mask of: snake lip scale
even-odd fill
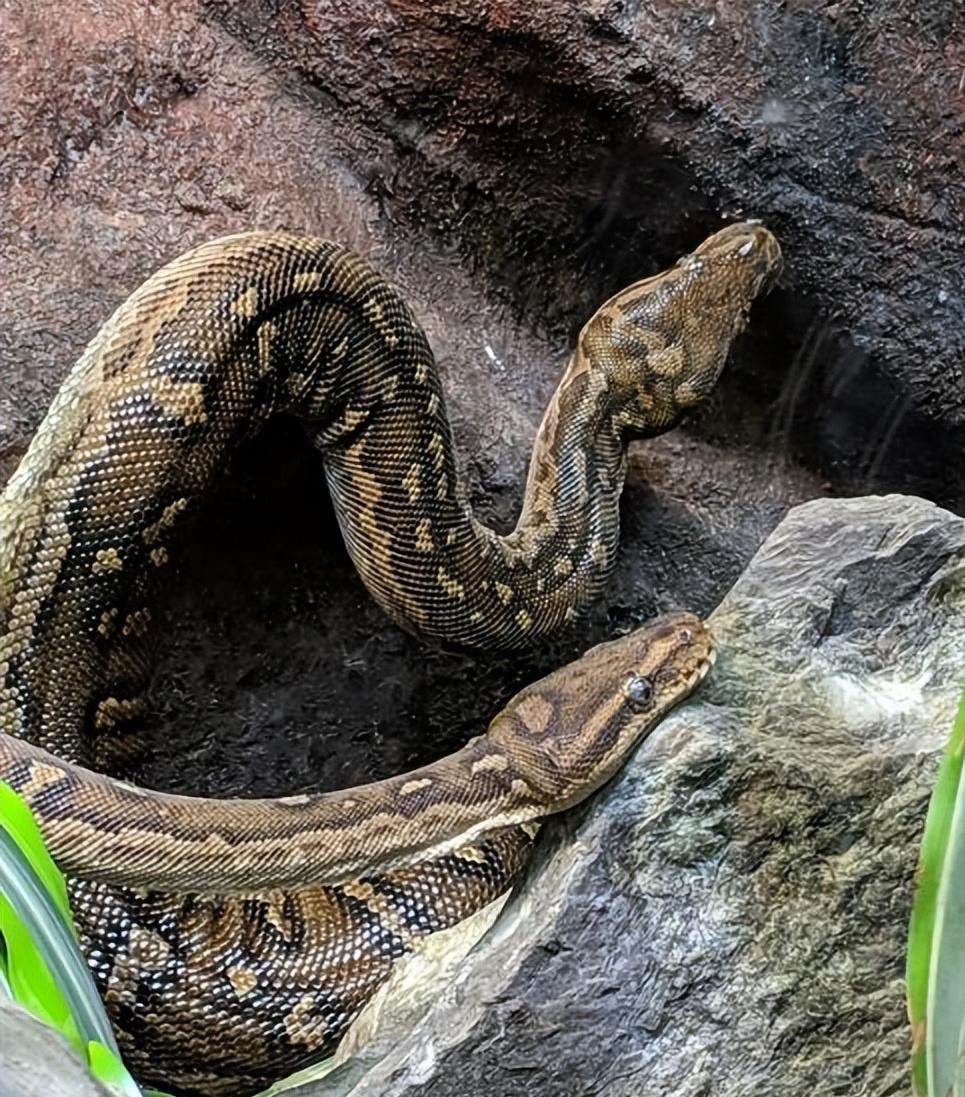
[[[773,284],[781,268],[781,249],[765,226],[746,221],[717,231],[669,270],[626,287],[603,304],[584,326],[536,434],[517,527],[501,537],[478,522],[458,474],[438,370],[422,329],[399,293],[369,265],[337,244],[289,232],[247,232],[200,245],[156,272],[105,322],[67,377],[0,500],[0,776],[26,797],[67,880],[80,939],[129,1064],[141,1081],[186,1094],[242,1096],[326,1055],[399,958],[427,934],[454,924],[507,890],[525,867],[538,820],[580,801],[613,776],[637,744],[706,675],[715,657],[709,629],[692,614],[674,613],[595,649],[517,694],[478,738],[427,767],[357,788],[271,800],[205,800],[149,791],[116,778],[137,775],[152,654],[152,591],[172,567],[179,541],[240,442],[279,412],[298,418],[321,454],[342,537],[366,588],[391,619],[430,641],[468,649],[509,651],[537,644],[563,627],[599,595],[615,563],[627,444],[666,431],[710,395],[754,299]]]

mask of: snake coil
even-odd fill
[[[474,518],[458,478],[438,373],[423,332],[396,291],[363,261],[333,243],[282,232],[247,233],[204,244],[155,273],[106,322],[67,378],[0,501],[0,774],[29,799],[56,860],[70,873],[71,898],[84,947],[130,1063],[143,1080],[203,1094],[248,1092],[326,1053],[399,957],[422,935],[458,921],[504,891],[524,863],[532,835],[526,823],[577,802],[613,774],[635,742],[704,675],[713,658],[709,633],[695,617],[677,614],[594,651],[517,695],[483,735],[449,758],[400,777],[338,792],[270,801],[202,801],[136,789],[83,769],[135,751],[149,660],[150,581],[169,567],[177,533],[241,442],[278,411],[298,415],[319,449],[345,544],[370,593],[392,618],[430,640],[489,650],[510,650],[548,637],[598,594],[614,563],[627,442],[665,431],[710,393],[754,297],[773,281],[781,261],[777,242],[759,223],[723,228],[668,271],[630,286],[605,303],[587,323],[538,430],[517,527],[500,537]]]

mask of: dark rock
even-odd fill
[[[388,1097],[478,1094],[481,1077],[490,1097],[536,1091],[543,1097],[578,1093],[695,1095],[904,1092],[909,1086],[909,1036],[903,1001],[904,948],[917,849],[937,758],[954,714],[965,657],[965,522],[919,499],[890,497],[813,503],[795,509],[774,532],[712,618],[721,651],[716,670],[697,696],[664,721],[618,778],[579,816],[550,824],[529,879],[455,976],[440,983],[414,966],[389,994],[376,1040],[327,1078],[297,1089],[307,1097]],[[393,1025],[394,994],[410,1019],[416,994],[432,1003],[412,1030]]]

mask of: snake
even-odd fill
[[[783,261],[777,240],[761,223],[748,221],[723,227],[668,269],[615,293],[585,323],[536,433],[517,526],[500,535],[476,519],[457,465],[439,372],[425,333],[399,291],[367,262],[335,242],[286,231],[249,231],[202,244],[155,272],[103,324],[61,386],[0,500],[0,775],[26,799],[67,882],[78,935],[126,1058],[139,1080],[185,1094],[247,1094],[328,1054],[397,961],[428,934],[454,924],[507,891],[525,868],[540,819],[580,802],[608,780],[664,713],[694,689],[714,660],[713,638],[699,617],[678,611],[601,646],[518,693],[479,735],[454,754],[411,772],[353,788],[273,799],[203,799],[152,791],[118,778],[137,766],[152,660],[152,595],[176,561],[177,547],[239,445],[277,414],[296,418],[319,450],[344,545],[371,596],[393,621],[429,642],[493,653],[540,644],[574,619],[599,595],[614,567],[628,444],[671,428],[711,394],[754,299],[774,283]]]

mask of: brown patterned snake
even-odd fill
[[[550,635],[599,592],[614,559],[627,442],[664,431],[710,393],[753,299],[777,275],[781,250],[766,228],[748,223],[725,228],[672,269],[619,292],[588,321],[539,429],[517,529],[499,537],[474,519],[458,480],[438,375],[423,333],[399,295],[365,263],[332,243],[280,232],[241,234],[198,247],[155,274],[104,325],[65,382],[0,502],[0,775],[28,797],[57,860],[71,873],[71,894],[82,941],[130,1062],[142,1078],[193,1092],[241,1094],[323,1055],[414,938],[458,921],[505,890],[524,861],[531,840],[525,822],[576,803],[609,778],[657,718],[695,686],[713,658],[709,635],[697,618],[678,614],[595,650],[516,696],[483,735],[449,758],[387,781],[327,794],[270,801],[204,801],[138,790],[79,768],[133,752],[148,672],[149,580],[166,569],[176,533],[238,444],[277,411],[301,418],[321,451],[345,543],[371,594],[392,618],[428,638],[483,649],[512,649]]]

